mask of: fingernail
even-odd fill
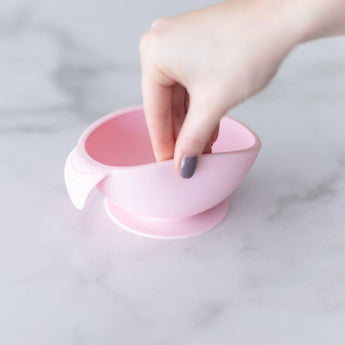
[[[192,177],[195,171],[197,162],[197,156],[183,156],[181,160],[180,167],[180,175],[184,178],[188,178]]]

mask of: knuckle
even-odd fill
[[[151,25],[151,29],[158,29],[163,25],[166,20],[166,19],[162,17],[163,18],[158,18],[153,21]]]
[[[148,48],[150,40],[151,40],[150,35],[150,31],[149,31],[145,33],[141,38],[139,46],[139,50],[141,54],[145,54]]]
[[[156,32],[152,30],[149,30],[143,35],[140,41],[139,48],[140,54],[142,55],[151,54],[156,48],[158,44],[159,38]]]
[[[151,25],[151,29],[146,32],[142,37],[140,41],[139,47],[139,51],[141,55],[149,55],[153,54],[158,53],[164,40],[163,36],[166,36],[167,27],[166,22],[167,24],[168,19],[163,17],[164,18],[159,18],[154,20]]]

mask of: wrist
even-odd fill
[[[345,34],[345,0],[297,0],[295,1],[290,1],[295,8],[293,11],[295,16],[300,22],[300,26],[299,43],[301,43],[315,39],[341,35]]]

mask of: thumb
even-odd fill
[[[174,155],[175,166],[179,171],[181,176],[185,178],[189,178],[193,176],[199,159],[205,148],[210,142],[212,135],[216,129],[220,118],[226,113],[213,105],[210,108],[210,104],[205,104],[205,100],[201,100],[192,96],[191,94],[188,110],[180,131],[176,140]]]

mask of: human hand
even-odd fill
[[[140,46],[142,69],[142,85],[144,109],[154,152],[157,160],[174,158],[175,164],[183,177],[191,177],[194,173],[198,157],[204,152],[211,152],[211,144],[216,140],[219,120],[230,109],[265,87],[275,74],[282,60],[295,45],[306,38],[310,25],[307,2],[312,0],[281,1],[273,0],[234,0],[198,10],[156,20],[149,31],[143,36]],[[300,11],[304,5],[307,11]],[[302,6],[296,6],[299,1]]]

